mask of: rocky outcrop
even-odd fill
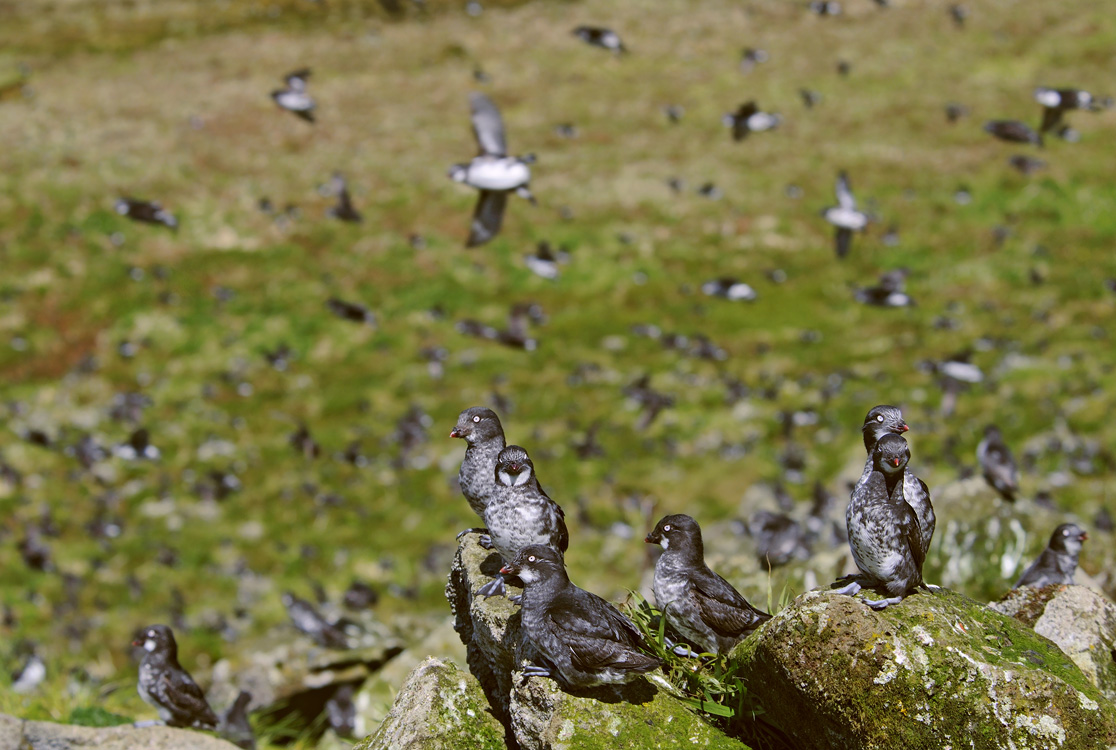
[[[1026,587],[1012,590],[999,601],[988,606],[995,611],[1013,617],[1055,643],[1081,670],[1086,677],[1111,701],[1116,701],[1116,605],[1095,591],[1082,586],[1053,585],[1041,588]]]
[[[857,747],[865,749],[972,747],[995,750],[1108,748],[1116,744],[1116,709],[1057,646],[1021,623],[946,589],[932,594],[920,593],[878,613],[853,598],[818,590],[802,595],[735,650],[731,657],[740,662],[751,700],[763,710],[763,719],[783,732],[801,750]]]
[[[418,665],[407,678],[392,709],[374,733],[356,746],[355,750],[399,750],[405,748],[422,748],[426,750],[501,750],[505,748],[503,725],[492,715],[488,702],[476,679],[452,664],[431,657]]]
[[[129,725],[101,728],[95,728],[38,721],[24,721],[11,716],[0,714],[0,748],[7,750],[83,750],[90,748],[101,750],[236,750],[236,746],[206,733],[184,729],[177,729],[163,726],[136,728]]]
[[[493,713],[507,729],[507,745],[525,750],[550,750],[607,747],[669,748],[698,747],[740,750],[746,748],[692,712],[673,694],[661,676],[638,680],[626,686],[596,688],[571,694],[562,690],[552,679],[522,677],[521,667],[531,656],[521,637],[519,609],[504,597],[482,598],[475,593],[499,568],[499,555],[480,547],[477,534],[464,536],[454,561],[446,591],[456,618],[455,626],[466,646],[469,669],[476,677]],[[509,586],[510,595],[522,592]],[[407,698],[401,692],[398,704]]]

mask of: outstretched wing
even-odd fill
[[[850,184],[846,173],[843,171],[839,173],[836,183],[835,190],[837,200],[840,207],[845,209],[852,210],[856,210],[856,201],[852,193]]]
[[[507,152],[505,130],[501,115],[497,107],[488,97],[481,93],[475,92],[470,95],[471,115],[475,137],[482,154],[497,156],[505,156]]]
[[[471,231],[465,247],[475,247],[486,243],[495,237],[500,231],[507,201],[507,192],[482,190],[473,217]]]

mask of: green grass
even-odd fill
[[[863,462],[858,426],[872,404],[900,402],[911,425],[912,462],[932,489],[956,478],[947,449],[970,465],[984,423],[996,421],[1018,450],[1059,433],[1114,446],[1111,327],[1116,299],[1101,281],[1115,275],[1111,173],[1116,112],[1072,114],[1082,143],[1049,142],[1044,173],[1024,179],[1005,164],[1015,149],[980,132],[986,118],[1038,119],[1033,85],[1078,85],[1105,96],[1116,20],[1088,1],[974,0],[963,32],[936,3],[911,1],[885,11],[851,0],[843,17],[818,20],[795,2],[532,3],[468,17],[455,7],[387,22],[378,3],[278,0],[271,18],[256,4],[58,2],[44,5],[0,2],[0,82],[19,79],[25,62],[33,95],[0,97],[0,373],[5,407],[0,457],[23,475],[18,486],[0,479],[0,604],[16,615],[0,639],[42,641],[50,678],[37,696],[12,696],[0,669],[0,711],[60,720],[93,700],[69,686],[75,669],[107,711],[144,719],[126,649],[133,628],[168,618],[177,588],[192,628],[180,634],[184,665],[199,672],[233,648],[200,624],[237,608],[238,570],[245,565],[272,583],[237,625],[250,635],[286,621],[277,592],[321,581],[334,598],[358,575],[385,590],[381,615],[445,611],[442,590],[456,532],[474,522],[451,483],[464,446],[445,437],[460,409],[504,396],[507,436],[531,450],[543,483],[570,515],[572,577],[603,596],[621,597],[648,569],[639,538],[663,513],[687,511],[709,528],[757,509],[744,491],[780,476],[778,458],[788,447],[778,415],[811,408],[819,420],[792,435],[808,452],[806,475],[845,495],[837,475]],[[446,167],[473,154],[466,93],[481,86],[503,110],[512,152],[538,152],[533,182],[538,208],[512,198],[501,237],[479,250],[462,248],[476,194],[446,179]],[[43,429],[65,447],[89,431],[105,446],[123,441],[134,427],[107,419],[113,393],[140,389],[153,400],[144,417],[163,460],[135,466],[114,458],[84,472],[71,457],[24,441],[26,428]],[[747,541],[720,536],[712,563],[754,600],[801,592],[807,565],[764,571]],[[834,260],[830,230],[821,218],[840,168],[880,217],[843,264]],[[538,301],[549,316],[532,354],[462,337],[453,322],[466,316],[501,326],[511,302]],[[969,348],[989,381],[961,395],[956,417],[941,419],[936,378],[918,365]],[[914,310],[882,311],[853,304],[851,289],[900,264],[910,267]],[[15,547],[46,507],[62,533],[50,542],[58,570],[81,581],[69,595],[59,574],[28,572]],[[313,127],[275,109],[267,94],[289,69],[309,65],[321,122]],[[729,352],[725,363],[687,358],[628,332],[645,322],[688,335],[702,333]],[[733,144],[718,117],[751,97],[787,118],[780,130]],[[1111,466],[1054,491],[1059,505],[1087,520],[1111,495]],[[642,433],[620,389],[644,373],[676,402]],[[181,218],[178,233],[129,223],[111,210],[118,194],[158,199]],[[330,220],[317,186],[343,168],[365,222],[356,228]],[[573,260],[556,283],[532,276],[520,258],[542,239],[572,247]],[[412,403],[432,417],[428,440],[402,468],[391,434]],[[618,60],[569,36],[577,23],[609,23],[623,34],[633,54]],[[726,274],[756,286],[760,300],[741,306],[701,296],[700,283]],[[233,468],[244,488],[218,505],[198,501],[192,487],[209,471]],[[369,304],[380,322],[374,330],[334,318],[324,306],[331,295]],[[85,533],[100,504],[123,520],[124,535],[104,546]],[[579,462],[570,444],[598,419],[605,458]],[[304,421],[324,448],[316,462],[294,454],[286,439]],[[1031,496],[1065,460],[1040,450],[1023,486]],[[1082,565],[1093,575],[1113,568],[1112,544],[1088,543]],[[285,228],[255,209],[262,196],[302,212]],[[960,588],[973,597],[992,597],[1011,583],[996,573]],[[736,68],[742,46],[764,47],[772,59],[746,76]],[[741,378],[753,395],[735,408],[724,404],[723,377]],[[333,457],[358,438],[371,462],[360,470]],[[262,355],[285,342],[295,353],[288,371],[274,371]],[[430,378],[422,347],[446,348],[445,377]],[[970,117],[948,127],[942,108],[954,99],[971,107]],[[660,111],[669,102],[686,107],[683,122],[671,126]],[[803,86],[826,98],[809,112],[797,98]],[[725,190],[720,202],[693,193],[706,180]],[[880,241],[891,222],[902,232],[899,248]],[[927,577],[937,581],[946,562],[932,552]],[[573,141],[553,134],[563,121],[580,127]],[[163,546],[179,555],[174,569],[155,560]],[[965,207],[952,198],[961,183],[974,195]],[[1012,229],[1001,248],[991,238],[998,224]],[[633,528],[631,540],[609,533],[616,521]],[[686,192],[674,197],[665,181],[682,177]],[[839,57],[853,64],[847,80],[834,72]],[[139,347],[131,360],[117,354],[123,340]],[[329,492],[345,498],[339,507],[316,502]],[[1033,555],[1049,531],[1027,537]],[[788,488],[806,501],[808,484]],[[493,82],[473,81],[479,65]]]

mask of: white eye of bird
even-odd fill
[[[671,529],[671,525],[667,524],[668,525],[664,525],[663,529],[665,532],[669,532]]]
[[[534,562],[536,561],[536,557],[532,555],[528,557],[528,561],[530,562]]]
[[[150,637],[154,637],[155,636],[155,632],[153,630],[148,632],[148,636]]]
[[[473,419],[474,423],[479,423],[479,422],[481,418],[478,416],[474,416]]]
[[[878,415],[877,417],[877,421],[881,423],[885,420],[884,419],[883,415]]]

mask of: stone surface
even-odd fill
[[[482,598],[475,593],[499,567],[499,556],[479,546],[477,533],[463,537],[452,568],[446,592],[455,616],[455,626],[466,647],[470,671],[476,676],[494,714],[510,732],[512,740],[521,750],[566,750],[621,747],[650,748],[700,747],[747,750],[742,743],[725,735],[689,709],[666,688],[661,674],[616,687],[605,686],[568,694],[549,678],[522,678],[521,666],[530,658],[530,647],[523,642],[518,608],[504,597]],[[508,586],[509,596],[522,591]]]
[[[95,748],[99,750],[237,750],[235,745],[202,732],[161,726],[145,728],[135,728],[129,725],[104,728],[94,728],[37,721],[22,721],[14,717],[0,714],[0,750],[77,750],[81,748]]]
[[[1027,750],[1108,748],[1116,744],[1116,709],[1055,645],[1017,621],[957,594],[944,589],[934,594],[919,593],[879,613],[853,598],[818,590],[802,595],[732,652],[747,680],[750,698],[764,710],[763,718],[787,736],[795,748],[803,750],[856,747],[864,750],[910,748],[976,747],[989,750]]]
[[[491,714],[487,700],[476,679],[451,663],[429,658],[418,665],[407,678],[392,709],[374,733],[356,746],[355,750],[401,750],[407,748],[421,748],[425,750],[504,750],[505,727]]]
[[[1081,586],[1054,585],[1042,588],[1027,587],[1010,591],[999,601],[989,605],[993,610],[1016,618],[1056,644],[1081,670],[1084,674],[1110,701],[1116,701],[1116,605],[1095,591]]]

